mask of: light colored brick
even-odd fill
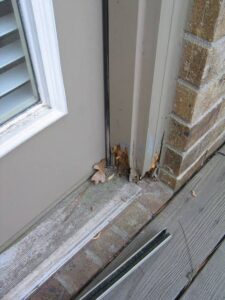
[[[184,43],[183,51],[183,55],[181,61],[181,65],[179,75],[179,77],[197,86],[199,86],[204,82],[203,80],[205,76],[205,70],[209,53],[209,49],[203,47],[185,40]]]
[[[162,163],[163,167],[169,172],[177,176],[181,173],[185,171],[202,153],[204,153],[208,146],[212,144],[214,140],[216,140],[220,134],[225,131],[225,121],[224,119],[220,121],[219,121],[217,125],[205,135],[203,139],[199,142],[197,141],[196,145],[190,151],[182,153],[181,153],[169,148],[166,148],[163,162]]]
[[[89,258],[85,252],[85,247],[84,250],[82,250],[72,259],[59,270],[54,276],[67,290],[71,295],[72,295],[80,291],[83,286],[100,270],[100,268],[97,264],[96,265],[92,259]]]
[[[206,113],[220,98],[225,92],[225,74],[222,74],[221,76],[208,85],[198,89],[190,86],[180,81],[178,81],[176,92],[176,95],[173,108],[173,112],[185,121],[191,124],[197,122],[201,118],[202,114]]]
[[[202,167],[204,163],[210,155],[211,155],[224,143],[225,139],[225,132],[223,132],[212,145],[209,146],[202,154],[191,166],[188,170],[187,172],[182,173],[178,176],[175,176],[166,170],[162,168],[161,168],[159,172],[159,176],[160,180],[172,188],[172,189],[177,190],[181,188],[188,180],[194,174]]]
[[[67,300],[71,299],[71,296],[61,284],[54,278],[50,278],[49,280],[44,283],[34,294],[29,297],[29,300]]]
[[[146,212],[138,206],[136,202],[134,202],[123,212],[117,217],[114,223],[116,226],[120,228],[128,234],[129,238],[131,238],[142,228],[144,224],[152,218],[152,214],[146,209]]]
[[[100,258],[104,265],[111,261],[114,257],[124,246],[128,240],[128,238],[125,240],[122,238],[108,227],[102,231],[98,239],[94,239],[90,241],[87,247],[88,249],[89,250],[95,254]]]
[[[209,44],[199,43],[193,38],[187,35],[184,42],[183,55],[181,61],[181,65],[179,75],[180,78],[198,87],[206,84],[216,77],[225,72],[225,50],[225,38],[221,43],[213,44]]]
[[[191,147],[199,138],[203,135],[216,123],[221,107],[221,102],[210,111],[200,121],[192,126],[189,126],[189,125],[182,122],[177,119],[173,118],[171,120],[169,128],[169,132],[167,140],[167,144],[180,151],[184,151]]]
[[[225,20],[224,16],[225,6],[225,2],[220,0],[194,0],[193,3],[192,10],[188,21],[186,30],[197,36],[210,41],[216,40],[225,35]]]

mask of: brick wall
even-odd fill
[[[213,153],[225,140],[225,0],[194,0],[192,9],[184,35],[184,46],[183,53],[172,114],[166,141],[164,145],[160,171],[160,179],[166,183],[174,189],[181,187],[202,165],[209,155]]]

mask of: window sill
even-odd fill
[[[14,149],[45,128],[52,124],[56,121],[60,119],[68,113],[66,112],[60,111],[56,109],[50,108],[45,104],[38,104],[33,107],[29,109],[15,118],[8,122],[0,128],[0,158],[4,156]]]

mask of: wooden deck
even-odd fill
[[[225,148],[222,148],[204,167],[171,201],[167,206],[121,253],[91,284],[90,286],[97,282],[128,257],[130,253],[137,249],[152,236],[157,232],[166,227],[173,237],[168,244],[129,276],[106,297],[103,299],[118,299],[122,300],[129,299],[137,300],[148,299],[158,300],[159,299],[199,299],[218,299],[225,299]]]

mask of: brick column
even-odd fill
[[[184,37],[184,47],[179,76],[177,83],[176,95],[168,132],[164,148],[162,161],[160,167],[160,179],[176,190],[184,184],[202,165],[207,157],[215,151],[225,141],[225,31],[225,0],[194,0],[191,13]]]

